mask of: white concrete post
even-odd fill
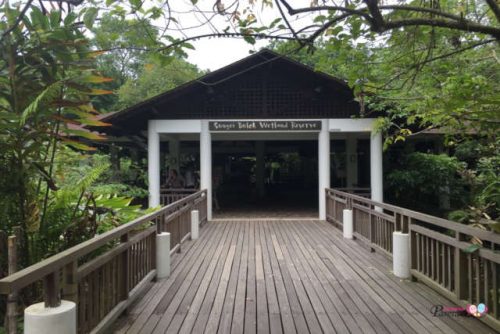
[[[393,271],[394,275],[400,278],[410,278],[410,241],[409,234],[396,231],[398,232],[393,232]]]
[[[25,309],[24,314],[24,334],[77,334],[76,315],[76,303],[69,301],[61,300],[61,305],[53,308],[45,307],[45,302],[34,304]]]
[[[150,208],[160,205],[160,139],[159,134],[156,130],[152,122],[150,120],[148,123],[148,171],[149,205]]]
[[[371,199],[379,202],[383,202],[383,156],[382,135],[380,132],[375,134],[372,131],[370,142],[370,161],[371,169],[370,167],[371,183]]]
[[[166,232],[161,233],[156,235],[156,261],[157,279],[166,278],[170,276],[170,233]]]
[[[344,209],[343,212],[343,234],[344,238],[349,239],[353,239],[353,214],[352,210],[348,209]]]
[[[199,237],[199,211],[197,210],[192,210],[191,213],[191,239],[194,240],[198,239]]]
[[[346,179],[347,187],[354,187],[358,182],[358,174],[357,151],[357,138],[350,136],[348,136],[346,140]]]
[[[330,137],[328,120],[322,120],[322,126],[321,130],[319,134],[318,143],[318,174],[319,178],[318,182],[319,186],[319,219],[326,220],[326,197],[325,189],[330,187]]]
[[[209,124],[208,120],[202,120],[201,126],[200,141],[200,186],[201,190],[207,189],[207,219],[210,220],[212,219],[212,169],[211,134],[209,130]]]

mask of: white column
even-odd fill
[[[160,139],[159,134],[154,127],[151,121],[148,124],[148,172],[149,194],[149,207],[155,207],[160,205]]]
[[[346,139],[346,175],[347,187],[354,187],[358,182],[358,174],[357,151],[357,138],[349,135]]]
[[[326,206],[325,189],[330,187],[330,138],[328,120],[322,120],[322,126],[321,130],[319,134],[318,143],[318,174],[319,178],[318,182],[319,186],[319,219],[324,220],[326,219]]]
[[[203,120],[201,125],[200,142],[200,189],[207,189],[207,219],[210,220],[212,219],[212,165],[211,138],[211,134],[209,130],[209,124],[207,120]]]
[[[256,185],[258,198],[263,198],[265,195],[265,157],[265,141],[257,141],[255,146],[256,162]]]
[[[373,201],[383,202],[383,156],[382,135],[380,132],[375,134],[372,132],[371,136],[370,145],[370,164],[371,186],[371,197]]]

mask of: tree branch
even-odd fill
[[[184,43],[194,40],[205,38],[216,37],[220,38],[237,37],[243,37],[248,36],[253,37],[257,39],[269,39],[286,40],[290,40],[297,41],[296,37],[286,36],[276,36],[268,35],[261,33],[252,34],[236,33],[238,32],[230,33],[225,33],[211,33],[188,37],[177,41],[165,46],[157,48],[126,47],[116,47],[107,49],[99,50],[100,51],[109,52],[119,50],[128,50],[143,51],[147,52],[156,51],[154,52],[164,51],[178,46]],[[303,42],[308,42],[307,39],[300,38],[299,40]],[[96,52],[96,50],[87,51],[90,53]]]
[[[18,27],[18,26],[24,17],[27,11],[33,2],[33,0],[29,0],[26,4],[13,24],[13,25],[3,32],[1,38],[0,37],[0,42],[9,34]]]
[[[286,7],[289,14],[292,15],[316,11],[340,11],[354,15],[360,16],[364,18],[370,22],[374,19],[365,11],[339,6],[321,6],[311,7],[299,8],[295,9],[288,4],[285,0],[281,0],[282,4]]]
[[[497,0],[485,0],[495,15],[497,19],[498,22],[500,22],[500,9],[498,5]]]
[[[448,18],[454,20],[460,21],[464,21],[463,17],[444,12],[441,11],[436,9],[421,7],[401,5],[384,5],[379,7],[380,10],[392,10],[396,11],[399,10],[403,11],[420,12],[433,14],[439,16]],[[468,23],[468,20],[464,20],[467,21]]]
[[[500,28],[491,27],[469,22],[458,22],[446,20],[419,18],[412,19],[396,20],[394,21],[386,22],[384,26],[382,31],[386,31],[409,26],[428,26],[446,28],[468,32],[474,32],[486,34],[493,36],[495,39],[500,40]]]
[[[281,3],[286,7],[289,14],[292,15],[311,12],[322,11],[339,11],[363,18],[366,20],[372,31],[380,33],[391,30],[407,26],[427,26],[438,27],[469,32],[473,32],[485,34],[495,37],[495,39],[500,41],[500,28],[492,26],[483,25],[463,18],[454,14],[443,12],[437,9],[421,7],[400,5],[389,5],[379,6],[378,0],[363,0],[368,8],[360,8],[356,9],[339,6],[325,6],[307,7],[294,9],[286,0],[281,0]],[[391,10],[395,11],[399,10],[413,12],[429,13],[441,17],[441,19],[430,17],[429,18],[423,17],[402,19],[386,22],[380,10]],[[497,17],[500,21],[500,9],[494,0],[486,0]]]
[[[281,7],[280,2],[285,1],[283,0],[276,0],[276,3],[281,16],[285,22],[294,37],[298,40],[301,45],[303,45],[303,43],[299,38],[297,34],[288,20],[284,14],[284,13]]]

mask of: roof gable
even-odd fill
[[[113,126],[111,130],[118,127],[133,130],[144,130],[148,119],[187,119],[288,118],[344,118],[359,114],[359,107],[350,89],[343,81],[312,69],[291,59],[265,49],[252,55],[171,90],[104,118],[103,121],[110,122]]]

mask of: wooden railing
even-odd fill
[[[77,305],[77,324],[79,333],[104,332],[107,326],[123,312],[155,276],[156,272],[155,253],[156,232],[171,232],[171,252],[180,251],[181,244],[190,234],[190,215],[192,210],[200,210],[200,224],[206,222],[206,190],[192,194],[157,211],[120,226],[11,275],[0,280],[0,294],[17,293],[22,289],[42,281],[45,305],[49,307],[57,307],[62,299],[74,301]]]
[[[369,198],[371,197],[371,188],[363,187],[346,187],[342,188],[335,188],[336,190],[348,193],[353,194],[364,197]]]
[[[489,309],[488,315],[481,319],[500,332],[500,234],[395,206],[377,202],[355,195],[328,188],[326,192],[327,210],[327,220],[342,229],[342,210],[347,208],[353,210],[354,236],[367,244],[373,249],[377,249],[390,256],[392,255],[392,232],[399,231],[410,234],[411,275],[461,305],[484,303]]]
[[[180,189],[174,188],[161,188],[160,191],[160,204],[163,206],[168,205],[181,199],[194,193],[198,192],[198,189],[188,188],[178,188]]]

